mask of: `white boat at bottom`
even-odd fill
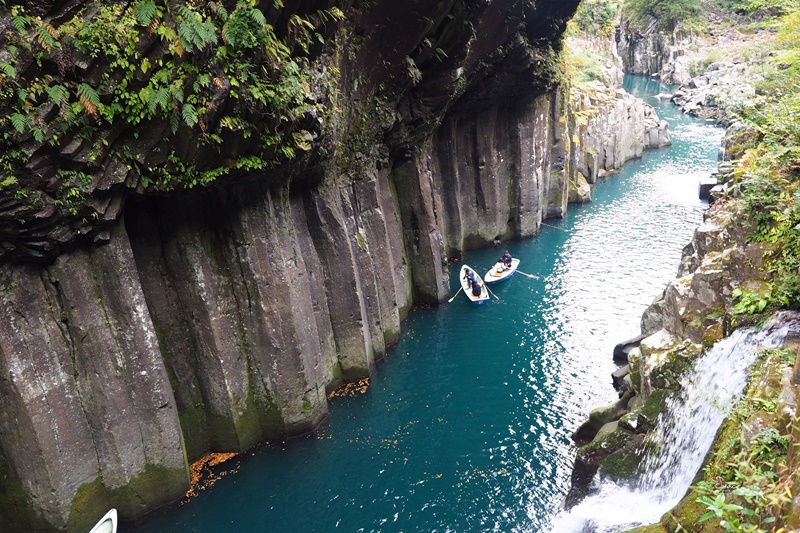
[[[111,508],[90,531],[89,533],[116,533],[117,529],[118,518],[116,509]]]
[[[490,284],[497,283],[506,280],[512,276],[517,269],[521,259],[516,258],[512,258],[510,267],[506,267],[504,263],[498,261],[493,268],[488,271],[484,277],[485,283]]]
[[[473,304],[482,304],[489,300],[489,294],[488,290],[480,276],[474,269],[465,264],[461,267],[460,278],[461,285],[464,292]],[[475,279],[480,285],[481,290],[480,295],[473,294],[472,288],[468,287],[466,276],[468,270],[474,271]]]

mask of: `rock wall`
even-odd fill
[[[176,404],[124,226],[116,225],[111,243],[90,252],[81,250],[61,257],[46,268],[20,266],[3,269],[2,312],[0,342],[0,420],[2,451],[10,471],[4,482],[4,527],[18,531],[30,524],[49,524],[49,528],[85,529],[87,519],[75,510],[97,517],[111,500],[126,515],[134,515],[177,498],[185,490],[187,470]]]
[[[616,38],[618,52],[623,62],[623,68],[625,72],[656,77],[665,83],[674,84],[681,84],[687,81],[691,76],[690,71],[691,63],[686,50],[694,45],[697,39],[693,33],[676,30],[668,33],[659,29],[659,21],[653,17],[642,29],[625,20],[617,27]]]
[[[628,160],[640,157],[645,149],[666,146],[671,143],[668,123],[659,119],[652,107],[621,89],[609,88],[599,82],[592,82],[571,88],[568,117],[568,137],[570,141],[568,170],[569,180],[569,202],[582,203],[591,200],[590,184],[619,168]]]

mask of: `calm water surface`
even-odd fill
[[[165,513],[136,529],[137,533],[301,531],[442,531],[539,531],[547,528],[568,487],[574,452],[569,436],[593,407],[617,400],[611,385],[612,350],[615,343],[638,334],[641,313],[676,273],[682,249],[701,220],[704,206],[697,198],[698,179],[714,171],[722,130],[679,114],[671,104],[650,97],[665,88],[643,78],[628,77],[625,88],[653,104],[672,129],[673,147],[646,152],[642,159],[626,164],[621,173],[595,185],[592,204],[571,208],[566,220],[548,221],[537,238],[507,244],[513,255],[522,259],[520,269],[536,278],[519,275],[493,289],[499,299],[482,306],[470,305],[464,296],[440,307],[414,310],[404,325],[402,338],[378,368],[367,394],[332,401],[330,424],[320,436],[262,448],[240,460],[240,468],[185,505]],[[483,274],[502,252],[495,248],[467,254],[465,261]],[[456,291],[458,269],[453,267],[451,285]]]

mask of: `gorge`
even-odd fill
[[[673,275],[684,243],[689,239],[706,206],[696,196],[697,178],[714,170],[722,130],[682,115],[669,103],[652,98],[662,87],[643,78],[628,78],[628,90],[654,104],[659,115],[669,122],[673,143],[671,147],[647,152],[592,188],[593,202],[571,208],[564,220],[547,221],[536,238],[502,244],[523,261],[519,268],[537,279],[519,276],[491,288],[500,299],[482,306],[472,306],[461,296],[448,304],[414,309],[403,325],[401,339],[378,368],[366,393],[332,400],[330,423],[319,437],[266,447],[218,467],[228,474],[186,504],[137,527],[136,533],[167,533],[185,530],[218,531],[232,523],[245,529],[363,530],[457,530],[546,531],[568,488],[573,455],[569,435],[593,406],[617,398],[608,378],[614,367],[610,354],[615,343],[638,332],[639,317],[649,301]],[[466,252],[464,261],[484,273],[503,250],[492,247]],[[458,268],[451,268],[450,286],[457,287]]]
[[[565,493],[566,425],[530,413],[533,402],[566,409],[570,418],[592,406],[585,388],[572,386],[581,404],[567,406],[537,392],[558,390],[558,382],[529,370],[530,348],[558,367],[563,347],[558,316],[584,313],[585,303],[571,302],[535,318],[519,312],[560,293],[552,282],[573,271],[539,247],[583,232],[567,214],[567,202],[580,204],[618,180],[597,180],[648,147],[669,145],[668,125],[639,101],[600,86],[569,90],[559,57],[563,31],[579,2],[492,0],[415,1],[413,8],[388,1],[310,2],[286,7],[282,1],[194,4],[148,0],[106,4],[76,1],[34,2],[0,8],[3,127],[0,192],[0,518],[10,530],[84,530],[111,505],[130,523],[183,496],[190,485],[190,464],[210,453],[252,453],[247,476],[282,476],[265,498],[291,522],[328,530],[341,524],[304,511],[341,498],[326,475],[351,480],[358,465],[375,466],[357,455],[342,460],[353,469],[311,469],[323,491],[285,501],[300,465],[321,452],[323,463],[337,457],[316,444],[335,439],[336,421],[379,398],[380,382],[407,356],[423,371],[357,424],[349,444],[368,442],[368,453],[390,455],[385,469],[367,470],[359,479],[398,475],[410,461],[413,498],[365,482],[346,503],[343,527],[364,527],[358,509],[381,505],[371,529],[418,514],[425,524],[529,529],[545,526],[542,509],[527,507],[529,472],[544,470],[548,497]],[[448,308],[418,309],[401,328],[412,307],[440,303],[451,295],[453,261],[490,262],[492,242],[507,242],[542,282],[512,293],[526,281],[518,276],[482,318],[465,314],[445,319]],[[649,228],[679,240],[657,255],[669,274],[640,276],[654,296],[673,274],[679,247],[699,220],[700,203],[681,194],[675,219]],[[408,388],[433,388],[463,371],[467,382],[434,389],[434,414],[401,419]],[[440,427],[459,427],[458,456],[441,470],[397,447],[403,434],[416,432],[419,419],[418,453],[445,458],[453,437]],[[331,414],[328,395],[340,386],[373,377],[372,391]],[[605,222],[580,245],[602,256],[623,229]],[[318,438],[291,442],[288,454],[311,452],[304,458],[289,460],[276,449],[253,451],[257,444],[310,434]],[[448,516],[437,484],[445,483],[467,508]],[[496,385],[523,377],[526,392],[490,391],[481,379],[493,375]],[[522,441],[547,441],[541,430],[558,435],[544,460]],[[701,133],[702,152],[716,156],[717,133]],[[425,358],[406,348],[417,330],[433,327],[419,338]],[[573,323],[604,322],[609,309],[600,308]],[[239,514],[246,527],[283,518]],[[510,424],[491,420],[507,408],[521,417]],[[266,457],[270,465],[263,475],[249,467]],[[553,339],[540,346],[537,339],[552,326]],[[657,221],[665,210],[654,207],[645,222]],[[580,207],[580,212],[603,211],[600,203]],[[371,424],[386,418],[390,424],[370,433]],[[410,403],[422,412],[433,407],[421,400]],[[512,338],[492,337],[506,328],[506,317]],[[481,437],[509,432],[499,443]],[[580,334],[584,342],[598,332],[591,327]],[[491,344],[480,349],[473,331]],[[388,355],[385,374],[375,366]],[[565,366],[554,374],[579,375]],[[518,395],[522,404],[497,400]],[[511,479],[511,491],[494,481]],[[172,528],[156,520],[146,527]],[[209,507],[220,521],[231,518]]]

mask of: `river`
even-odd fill
[[[498,298],[483,306],[472,306],[462,294],[449,304],[414,310],[403,326],[402,338],[378,367],[366,394],[332,400],[330,423],[318,436],[260,448],[225,465],[236,469],[187,504],[159,514],[134,530],[138,533],[301,531],[331,532],[404,531],[546,531],[568,487],[575,450],[568,437],[594,407],[617,400],[611,382],[613,345],[639,333],[640,314],[676,274],[683,245],[687,244],[706,207],[697,196],[698,180],[714,170],[723,130],[681,114],[672,104],[652,97],[666,88],[644,78],[627,76],[625,88],[648,101],[671,126],[673,146],[645,152],[642,159],[627,163],[620,173],[596,183],[591,204],[572,207],[564,220],[548,221],[537,238],[505,244],[525,273],[492,288]],[[494,248],[469,253],[463,260],[483,274],[503,251]],[[451,288],[457,290],[459,264],[452,269]]]

